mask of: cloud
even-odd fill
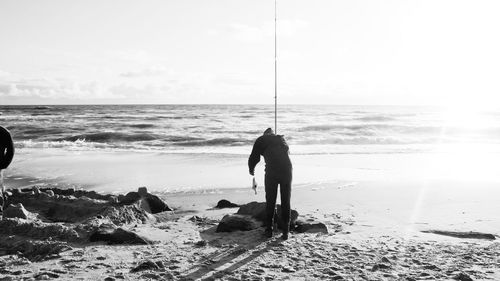
[[[0,68],[0,77],[3,77],[1,78],[5,77],[10,76],[10,73],[2,70]]]
[[[141,50],[117,50],[112,52],[108,52],[107,55],[108,56],[112,59],[120,60],[122,61],[140,63],[145,64],[154,61],[154,59],[151,54],[145,51]]]
[[[236,39],[240,41],[247,42],[253,42],[260,41],[266,38],[274,36],[274,23],[269,23],[258,25],[250,25],[239,23],[234,23],[229,25],[225,28],[225,32],[220,31],[216,30],[209,30],[208,34],[212,36],[226,36],[228,32],[231,35]],[[277,30],[278,36],[284,36],[289,37],[294,35],[298,32],[307,29],[310,23],[304,20],[297,19],[289,20],[285,19],[281,20],[278,19],[277,26]]]
[[[167,73],[167,69],[165,67],[159,66],[161,67],[151,67],[136,71],[134,71],[124,72],[119,75],[122,77],[130,78],[141,77],[148,77],[161,75]]]
[[[233,34],[234,37],[238,40],[248,42],[259,41],[263,39],[266,35],[269,35],[269,32],[265,29],[261,27],[251,26],[243,24],[235,23],[237,24],[231,24],[228,28],[229,32]]]
[[[310,25],[308,21],[297,19],[293,19],[295,20],[278,20],[277,27],[277,33],[286,36],[291,36],[295,35],[298,31],[306,30],[309,26]]]
[[[82,100],[92,98],[102,99],[105,98],[109,99],[121,97],[107,90],[105,86],[95,81],[82,83],[61,79],[24,79],[0,84],[0,96],[4,97],[17,98],[50,99],[65,99],[69,98],[78,100]]]
[[[272,89],[270,81],[264,82],[251,73],[239,72],[217,73],[195,72],[180,72],[162,67],[149,67],[137,71],[117,72],[109,76],[103,76],[99,79],[79,80],[73,77],[57,78],[0,78],[0,96],[2,103],[35,104],[68,103],[198,103],[227,103],[250,102],[259,103],[259,93],[265,91],[261,88]],[[158,77],[162,73],[169,75]]]

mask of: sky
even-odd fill
[[[0,104],[190,103],[273,104],[274,98],[274,0],[143,0],[139,1],[83,0],[0,0]],[[500,16],[500,1],[424,0],[278,0],[278,45],[278,102],[285,104],[361,104],[448,105],[481,107],[500,104]]]

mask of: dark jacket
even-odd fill
[[[278,175],[291,175],[292,169],[292,165],[289,156],[289,148],[285,140],[282,135],[262,135],[255,142],[250,156],[248,160],[249,172],[253,174],[255,167],[260,160],[260,155],[264,156],[266,166],[265,173],[272,173]]]
[[[10,164],[13,158],[14,154],[14,147],[12,139],[10,134],[4,127],[0,126],[0,170],[2,169],[6,169]]]

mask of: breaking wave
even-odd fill
[[[158,139],[157,135],[145,133],[130,133],[108,132],[102,132],[104,133],[99,133],[85,134],[67,137],[57,139],[57,141],[69,141],[71,142],[85,140],[85,141],[105,143],[112,142],[128,142],[145,141],[149,141]]]
[[[82,105],[78,106],[0,106],[0,125],[6,127],[12,134],[18,147],[42,148],[51,147],[66,149],[109,149],[179,151],[212,151],[225,148],[247,150],[266,128],[274,126],[274,107],[265,105]],[[359,151],[368,152],[387,151],[397,146],[397,151],[412,151],[414,146],[462,142],[487,143],[500,143],[500,112],[488,112],[476,119],[472,119],[465,127],[459,123],[448,124],[437,109],[355,106],[311,106],[293,105],[280,108],[278,127],[278,133],[284,135],[292,150],[295,145],[308,147],[307,151],[321,151],[327,153],[331,146],[336,153],[349,146],[359,147]]]

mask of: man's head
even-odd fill
[[[274,135],[274,131],[270,128],[268,128],[264,131],[263,135]]]

